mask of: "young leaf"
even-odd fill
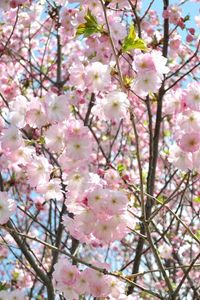
[[[117,167],[118,172],[121,173],[125,170],[125,166],[123,164],[119,164]]]
[[[194,198],[193,197],[193,201],[197,203],[200,203],[200,197],[199,196]]]
[[[139,49],[145,51],[148,49],[145,42],[144,43],[143,39],[139,38],[136,34],[133,23],[132,25],[131,23],[128,36],[124,39],[122,46],[122,51],[125,52],[129,52],[131,50],[135,49]]]
[[[6,289],[8,288],[6,284],[6,283],[0,282],[0,291],[8,290]]]
[[[102,33],[103,31],[103,26],[99,25],[96,18],[92,14],[90,10],[88,9],[87,13],[84,18],[86,22],[79,25],[76,32],[76,36],[84,35],[82,36],[87,37],[95,33]]]

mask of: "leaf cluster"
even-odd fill
[[[134,49],[138,49],[140,50],[147,51],[148,49],[146,45],[146,44],[143,39],[139,38],[137,35],[133,24],[131,24],[130,27],[129,33],[125,38],[122,45],[122,51],[125,52],[129,52]]]
[[[87,13],[84,17],[84,18],[86,22],[78,25],[77,31],[76,32],[76,36],[84,35],[82,36],[87,37],[88,37],[95,33],[104,33],[103,26],[98,24],[96,17],[91,13],[90,8],[89,10],[88,8]]]

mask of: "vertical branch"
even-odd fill
[[[88,106],[88,110],[87,110],[84,122],[84,126],[88,126],[89,124],[89,120],[91,111],[95,103],[95,95],[93,92],[91,95],[90,101]]]
[[[8,221],[6,225],[10,230],[9,231],[9,232],[13,238],[27,260],[30,264],[33,269],[36,273],[39,278],[43,281],[47,289],[48,298],[49,300],[53,300],[55,299],[54,295],[54,291],[53,286],[51,280],[40,268],[37,264],[34,258],[31,254],[29,250],[27,248],[25,243],[21,239],[15,231],[15,229],[12,224],[11,221]]]
[[[57,6],[56,11],[56,15],[58,19],[57,20],[57,31],[56,35],[57,43],[57,72],[56,85],[60,94],[61,91],[62,85],[62,48],[60,39],[60,35],[59,31],[60,27],[59,13],[59,9]]]
[[[171,295],[173,294],[173,288],[169,278],[167,275],[166,271],[163,265],[156,248],[154,245],[153,241],[151,237],[151,233],[149,229],[149,224],[146,224],[145,226],[145,230],[147,233],[148,240],[151,247],[152,251],[154,255],[159,268],[160,269],[163,276],[165,280],[167,286]],[[175,299],[175,297],[172,297],[172,299]]]
[[[163,97],[165,92],[164,89],[164,80],[158,94],[157,101],[157,105],[156,122],[153,136],[150,141],[150,147],[149,167],[147,179],[147,194],[152,196],[154,192],[156,171],[158,155],[159,143],[160,131],[162,120],[162,115]],[[144,240],[140,237],[136,248],[136,252],[133,267],[132,274],[138,273],[144,244]],[[163,26],[164,30],[163,47],[162,53],[164,57],[167,57],[168,52],[169,30],[169,23],[168,19],[164,19],[164,23]],[[147,221],[151,215],[152,208],[154,203],[153,197],[147,196],[147,200],[145,206],[146,216]],[[144,219],[141,225],[141,229],[140,233],[145,236],[145,228],[144,224],[145,220]],[[168,8],[169,0],[163,0],[163,7],[165,11]],[[133,286],[129,286],[127,293],[129,296],[133,291]],[[148,109],[149,116],[151,119],[150,105]],[[135,277],[135,281],[138,279]],[[152,129],[149,131],[152,132]],[[152,122],[151,125],[152,127]]]
[[[130,115],[132,124],[135,136],[136,150],[136,154],[138,166],[140,179],[140,192],[141,198],[142,214],[142,218],[145,219],[146,219],[145,205],[144,200],[143,180],[142,167],[140,153],[139,142],[139,138],[135,122],[135,117],[132,111],[131,110]]]
[[[57,36],[57,78],[56,83],[59,90],[61,89],[61,80],[62,76],[61,73],[62,75],[61,68],[61,63],[62,59],[61,54],[61,49],[60,36],[58,31]]]
[[[115,59],[117,67],[119,79],[122,90],[125,91],[125,87],[124,85],[123,78],[119,62],[119,60],[116,49],[115,48],[114,41],[113,41],[111,33],[109,24],[107,15],[106,8],[102,0],[100,0],[103,10],[104,14],[104,17],[105,19],[108,32],[108,34],[110,42]]]
[[[140,39],[142,37],[141,26],[141,20],[137,13],[136,8],[137,10],[137,0],[135,4],[132,3],[131,0],[128,0],[130,6],[131,6],[133,13],[135,17],[135,21],[137,26],[138,31],[138,35]]]
[[[0,58],[4,53],[4,52],[7,48],[16,28],[19,17],[20,6],[19,5],[17,9],[15,21],[11,32],[10,35],[7,40],[4,46],[2,47],[4,47],[3,50],[1,50]]]
[[[49,300],[53,300],[55,299],[54,294],[54,289],[51,281],[49,278],[38,265],[36,262],[35,258],[33,257],[31,253],[28,249],[23,239],[21,239],[15,231],[15,229],[11,221],[8,221],[6,224],[7,228],[11,229],[9,231],[9,232],[15,241],[19,248],[22,252],[25,257],[30,264],[33,269],[37,275],[42,281],[45,285],[47,289],[48,298]],[[0,174],[0,190],[3,191],[4,191],[3,180],[1,173]]]

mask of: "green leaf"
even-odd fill
[[[117,167],[118,172],[121,173],[125,170],[125,166],[123,164],[119,164]]]
[[[129,33],[128,38],[135,40],[136,36],[137,38],[136,34],[135,29],[133,24],[130,25],[130,29]]]
[[[195,235],[199,240],[200,238],[200,230],[197,230]]]
[[[186,15],[183,20],[185,22],[189,21],[190,19],[190,15]]]
[[[40,136],[38,140],[37,139],[38,144],[43,145],[45,144],[45,140],[44,136]]]
[[[162,195],[160,195],[156,198],[160,201],[159,202],[163,204],[166,200],[167,199],[166,196]]]
[[[145,51],[149,50],[148,49],[146,45],[146,44],[143,39],[139,38],[136,34],[135,29],[133,24],[131,24],[130,27],[129,33],[127,37],[125,37],[125,38],[122,45],[122,51],[125,52],[129,52],[131,50],[135,49],[139,49]]]
[[[171,135],[171,131],[169,130],[165,130],[164,133],[165,138],[166,137],[170,137]]]
[[[97,19],[92,14],[90,10],[88,9],[87,13],[84,18],[86,22],[78,25],[77,31],[76,32],[76,36],[84,35],[82,36],[87,37],[88,37],[95,33],[104,33],[103,26],[98,24]]]
[[[0,282],[0,291],[7,290],[8,287],[7,287],[6,283]]]
[[[193,201],[197,203],[200,203],[200,196],[193,198]]]

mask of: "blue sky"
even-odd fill
[[[188,21],[187,22],[187,27],[194,27],[195,22],[194,21],[194,17],[200,14],[200,4],[196,2],[188,1],[186,3],[180,6],[182,8],[183,16],[184,18],[186,15],[190,15],[191,19]],[[163,9],[163,1],[161,0],[155,0],[154,5],[153,3],[152,9],[155,9],[161,17]],[[148,8],[148,6],[151,1],[149,0],[143,0],[142,3],[142,4],[144,11],[147,6]],[[169,0],[170,5],[176,4],[181,2],[178,0]],[[195,29],[197,29],[196,25],[195,24]]]
[[[199,30],[196,25],[194,21],[194,17],[200,14],[200,4],[196,2],[192,2],[191,0],[188,0],[185,4],[181,5],[181,6],[183,13],[183,17],[187,16],[185,15],[190,15],[190,20],[186,22],[188,23],[185,25],[189,28],[194,26],[197,31]],[[162,15],[163,9],[163,1],[161,0],[155,0],[154,4],[152,5],[152,9],[156,10],[161,18]],[[142,0],[142,11],[145,11],[146,9],[149,5],[151,1],[152,0]],[[169,0],[169,4],[171,5],[179,3],[184,1],[176,0]],[[76,6],[77,3],[71,5],[72,7]],[[185,32],[183,32],[184,37],[185,36]]]

